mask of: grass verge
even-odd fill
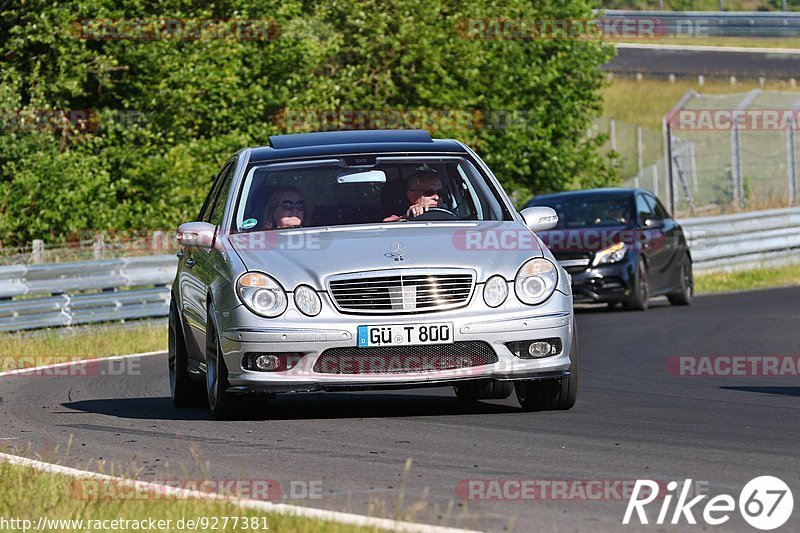
[[[1,370],[11,370],[15,368],[35,365],[39,361],[44,364],[115,355],[167,350],[167,321],[149,321],[133,325],[109,325],[84,327],[72,330],[54,329],[31,332],[0,333],[0,357],[3,363]]]
[[[695,290],[698,294],[757,289],[793,285],[800,285],[800,263],[783,267],[751,270],[731,273],[712,273],[695,276]]]
[[[26,467],[0,462],[0,483],[4,489],[0,493],[0,517],[6,520],[15,519],[30,520],[28,530],[34,530],[41,516],[51,520],[44,531],[134,530],[147,530],[148,526],[136,528],[129,522],[127,528],[115,527],[111,520],[135,520],[147,525],[150,520],[171,520],[169,527],[156,529],[162,531],[214,530],[219,531],[285,531],[314,533],[319,532],[362,532],[383,531],[376,528],[366,528],[326,521],[244,509],[228,502],[170,498],[158,500],[142,499],[93,500],[80,498],[75,489],[76,479],[66,476],[41,472]],[[0,530],[22,530],[23,522],[18,522],[20,527],[13,527],[11,523],[0,524]],[[197,528],[186,527],[185,520],[193,520],[201,525]],[[101,527],[89,527],[88,520]],[[179,519],[184,519],[184,527],[179,526]],[[222,527],[227,516],[227,527]],[[238,518],[234,527],[234,517]],[[80,525],[74,521],[84,521]]]
[[[661,118],[673,108],[687,90],[691,88],[702,94],[722,94],[745,93],[753,89],[790,91],[797,92],[784,81],[768,79],[763,87],[755,80],[743,80],[732,85],[728,80],[707,80],[701,87],[696,80],[683,79],[672,82],[646,78],[640,81],[633,79],[615,77],[602,91],[604,102],[604,116],[632,124],[636,124],[661,132]]]

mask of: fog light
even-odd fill
[[[529,345],[528,350],[529,355],[535,358],[541,357],[545,357],[551,354],[552,350],[552,345],[548,342],[541,341],[537,342],[534,342]]]
[[[273,355],[261,355],[256,358],[254,362],[256,369],[263,371],[270,371],[275,370],[280,367],[280,362],[279,358]]]
[[[558,355],[562,352],[563,346],[562,340],[557,337],[550,338],[524,341],[513,341],[506,344],[510,352],[517,357],[523,359],[533,359],[549,357]]]

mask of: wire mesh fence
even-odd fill
[[[105,232],[87,232],[66,242],[48,243],[43,240],[35,240],[31,243],[15,247],[0,247],[0,265],[15,265],[74,262],[176,253],[179,249],[174,231],[107,231]]]
[[[798,115],[800,111],[800,93],[764,91],[758,89],[745,93],[718,95],[702,95],[690,90],[665,119],[671,164],[673,209],[679,214],[700,215],[793,206],[797,204],[797,189]]]

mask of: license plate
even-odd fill
[[[393,346],[446,344],[454,343],[452,323],[419,324],[388,325],[368,325],[358,326],[358,347]]]

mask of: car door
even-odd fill
[[[681,262],[682,256],[685,250],[685,242],[682,229],[675,219],[672,218],[663,205],[655,196],[649,193],[645,193],[645,197],[654,208],[656,220],[660,220],[662,223],[661,231],[664,239],[664,275],[666,288],[670,288],[678,286],[681,280]]]
[[[197,372],[197,364],[204,360],[206,326],[207,318],[207,300],[208,288],[213,280],[213,271],[214,255],[219,255],[215,250],[204,249],[196,247],[183,247],[180,253],[178,273],[182,298],[181,302],[185,323],[188,327],[187,343],[191,344],[189,351],[189,372]],[[206,222],[217,225],[221,222],[231,183],[236,168],[235,159],[228,162],[217,177],[199,216],[199,221]]]
[[[635,201],[637,214],[637,231],[639,238],[640,253],[644,255],[647,261],[651,295],[664,289],[668,282],[665,278],[665,270],[668,257],[665,248],[665,242],[662,230],[663,222],[656,217],[655,208],[642,192],[637,192]]]

